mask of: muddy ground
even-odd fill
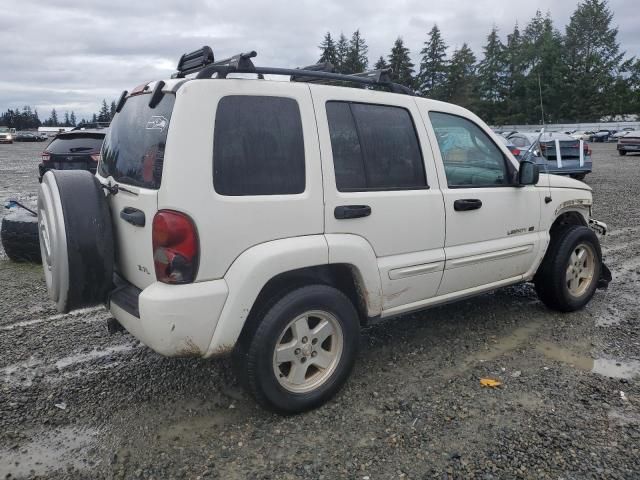
[[[352,376],[340,394],[326,406],[307,414],[287,418],[264,412],[238,388],[226,360],[164,359],[125,333],[108,335],[104,324],[109,315],[102,307],[59,316],[48,301],[40,267],[9,262],[0,249],[0,478],[108,478],[331,479],[530,478],[573,479],[591,478],[640,479],[640,337],[638,330],[640,298],[640,207],[640,156],[617,157],[614,145],[594,145],[594,172],[586,181],[594,187],[595,217],[608,223],[612,233],[603,240],[604,255],[615,277],[608,291],[599,291],[587,308],[574,314],[557,314],[544,308],[529,285],[507,288],[458,304],[438,308],[366,329],[362,337],[362,352]],[[0,202],[13,197],[34,202],[37,185],[36,167],[43,144],[0,145]],[[498,389],[480,388],[480,377],[498,378],[504,385]]]

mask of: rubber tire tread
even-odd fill
[[[334,287],[319,284],[306,286],[291,291],[272,304],[262,319],[244,333],[245,338],[239,340],[239,352],[234,356],[235,370],[241,383],[261,406],[269,410],[282,414],[294,414],[317,408],[333,397],[343,385],[352,369],[357,356],[360,326],[357,311],[347,296]],[[314,309],[329,311],[335,315],[343,327],[343,352],[338,366],[330,379],[313,391],[305,393],[296,393],[290,392],[281,387],[273,372],[272,363],[273,348],[286,324],[298,315],[305,311]]]
[[[594,294],[596,289],[601,270],[602,255],[599,241],[596,235],[590,228],[579,225],[564,225],[553,235],[549,246],[542,263],[534,279],[535,287],[539,298],[548,308],[562,312],[571,312],[583,308],[590,300]],[[576,298],[570,295],[565,281],[568,258],[570,253],[577,244],[586,241],[592,243],[596,256],[594,274],[594,279],[590,288],[581,298]]]
[[[25,211],[18,211],[7,214],[2,221],[2,225],[0,229],[0,234],[2,245],[6,254],[11,260],[19,262],[26,262],[41,263],[41,255],[39,243],[38,224],[38,218]]]

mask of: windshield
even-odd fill
[[[175,94],[165,94],[159,104],[153,110],[148,105],[150,96],[145,94],[128,98],[123,108],[115,117],[111,124],[102,149],[102,159],[98,172],[105,177],[112,176],[115,181],[146,188],[158,189],[161,181],[163,160],[169,123],[175,100]]]

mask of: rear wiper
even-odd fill
[[[74,148],[70,148],[70,152],[74,152],[72,153],[78,152],[92,150],[94,149],[91,147],[76,147]]]

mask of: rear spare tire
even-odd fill
[[[4,217],[0,231],[0,235],[4,251],[11,260],[40,263],[41,257],[38,235],[38,218],[26,210],[20,210],[10,213]]]
[[[40,247],[46,282],[50,298],[57,304],[58,311],[65,313],[72,310],[102,303],[111,289],[112,283],[114,259],[113,228],[107,200],[100,183],[92,174],[86,171],[65,171],[49,170],[43,177],[39,192],[38,205]]]

